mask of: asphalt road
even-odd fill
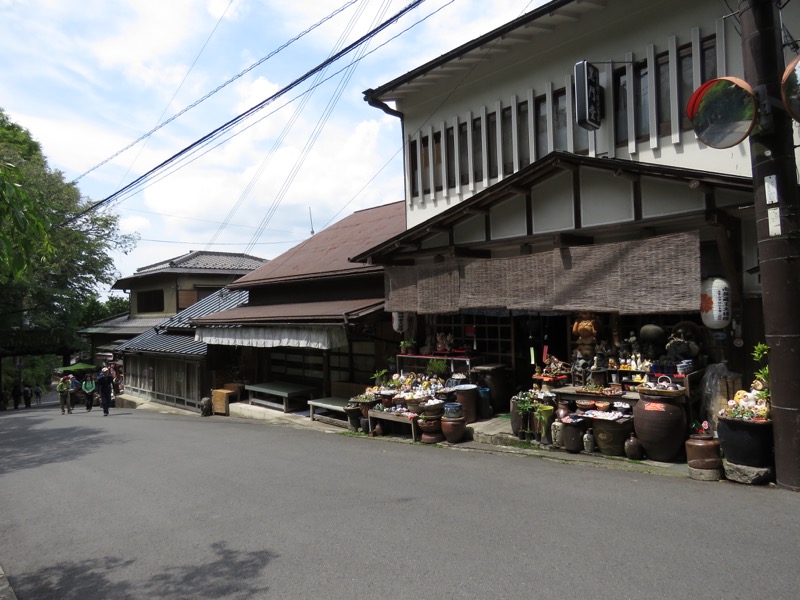
[[[800,585],[800,494],[777,489],[704,482],[557,463],[527,456],[446,449],[216,417],[206,418],[115,408],[107,419],[97,410],[62,416],[56,405],[37,409],[0,412],[0,563],[20,600],[75,599],[327,599],[608,599],[745,598],[796,599]]]

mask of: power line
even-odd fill
[[[197,147],[219,136],[226,131],[259,111],[279,97],[285,94],[318,72],[360,46],[395,22],[408,12],[421,4],[426,0],[416,0],[404,8],[392,17],[333,56],[295,80],[279,91],[194,142],[111,195],[93,204],[61,223],[61,226],[68,225],[84,215],[94,211],[112,201],[128,190],[139,185],[159,171],[163,169]]]
[[[304,31],[289,40],[252,65],[226,81],[202,97],[121,149],[75,178],[71,183],[76,183],[82,178],[115,158],[187,112],[246,74],[270,58],[274,56],[289,46],[326,22],[359,0],[351,0],[344,5],[334,11]]]

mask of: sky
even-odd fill
[[[39,142],[51,168],[61,171],[90,203],[108,199],[146,173],[280,91],[411,4],[411,0],[64,0],[0,0],[0,107]],[[383,84],[545,3],[541,0],[426,0],[357,50],[332,63],[319,80],[311,77],[143,183],[103,205],[102,209],[119,214],[120,232],[139,237],[135,250],[112,255],[119,278],[133,274],[139,268],[198,250],[245,253],[267,259],[274,258],[327,226],[358,210],[404,199],[400,120],[365,104],[362,91]],[[97,288],[104,298],[110,291]]]

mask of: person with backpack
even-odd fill
[[[64,376],[58,384],[57,383],[56,390],[59,395],[60,404],[63,416],[67,410],[71,415],[72,409],[70,398],[71,392],[71,385],[69,377]]]
[[[41,386],[37,384],[37,385],[34,389],[34,394],[36,398],[36,403],[37,405],[41,405],[43,391]]]
[[[108,416],[111,403],[113,384],[113,375],[107,367],[104,367],[101,371],[100,376],[97,378],[96,385],[99,392],[104,416]]]
[[[33,394],[31,388],[29,384],[25,383],[23,389],[23,397],[24,405],[27,409],[31,407],[31,402]]]
[[[87,412],[92,410],[94,398],[94,394],[96,389],[96,385],[91,374],[87,374],[84,379],[81,385],[81,388],[85,396],[85,408]]]

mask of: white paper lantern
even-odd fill
[[[394,311],[396,312],[392,312],[392,324],[393,330],[399,333],[405,332],[407,324],[407,313],[403,312],[398,312]]]
[[[726,279],[715,277],[703,280],[701,284],[701,301],[700,306],[702,323],[707,327],[713,329],[722,329],[728,326],[731,321],[731,309],[730,286]]]

